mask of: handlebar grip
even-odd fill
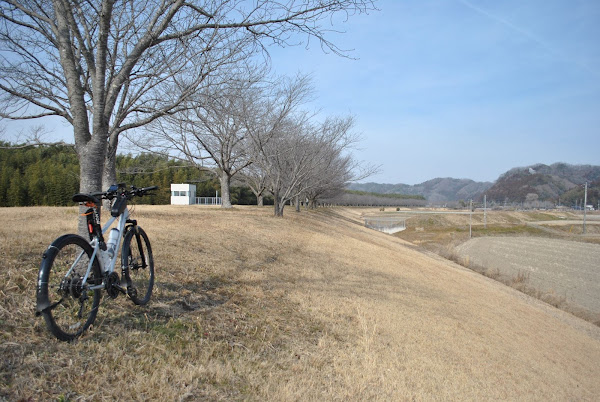
[[[158,186],[149,186],[151,187],[147,187],[140,189],[140,190],[144,192],[149,191],[155,190],[159,188]]]

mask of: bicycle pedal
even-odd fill
[[[127,289],[127,293],[129,297],[133,299],[133,298],[137,297],[137,289],[135,287],[131,286],[130,285]]]

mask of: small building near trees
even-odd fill
[[[222,198],[218,196],[218,191],[215,197],[197,197],[196,185],[192,184],[171,184],[171,205],[209,205],[218,206],[222,204]]]
[[[171,205],[192,205],[196,203],[196,186],[192,184],[171,184]]]

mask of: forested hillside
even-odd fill
[[[336,205],[353,206],[403,206],[407,207],[424,206],[426,205],[425,197],[420,195],[388,194],[374,193],[352,190],[347,190],[330,198],[326,198],[322,201]]]
[[[48,147],[31,147],[16,149],[0,149],[0,206],[61,205],[71,205],[70,197],[79,189],[79,166],[77,157],[72,147],[62,146],[52,146]],[[10,144],[0,144],[5,147]]]
[[[43,205],[58,206],[74,205],[71,199],[73,194],[79,192],[79,163],[73,147],[64,145],[17,148],[7,148],[10,144],[0,143],[0,206],[39,206]],[[118,181],[139,187],[158,185],[160,188],[156,195],[141,199],[137,202],[153,204],[168,204],[170,200],[170,183],[195,182],[198,196],[212,196],[219,189],[218,182],[209,172],[202,172],[196,168],[183,166],[182,164],[164,157],[148,154],[134,155],[119,155],[117,160]],[[239,191],[233,195],[240,196]]]
[[[584,197],[584,183],[588,181],[588,205],[598,205],[598,183],[600,183],[600,166],[586,165],[571,165],[564,163],[556,163],[551,165],[538,164],[525,167],[514,168],[500,176],[491,188],[486,192],[488,201],[494,201],[500,203],[547,202],[569,206],[582,205]]]

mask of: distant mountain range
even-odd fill
[[[383,194],[395,194],[418,195],[424,196],[429,203],[441,203],[451,201],[466,200],[477,197],[491,187],[494,184],[490,182],[477,182],[467,179],[441,178],[436,178],[417,185],[397,184],[361,183],[353,183],[347,188],[354,190]]]
[[[501,175],[494,183],[488,182],[478,182],[468,179],[436,178],[417,185],[397,184],[362,183],[352,183],[348,189],[384,194],[423,195],[429,203],[434,204],[464,200],[482,201],[485,193],[489,202],[505,203],[519,203],[529,201],[548,201],[557,202],[562,195],[565,201],[578,195],[579,191],[583,192],[581,185],[587,181],[589,185],[588,198],[590,204],[594,202],[594,191],[598,192],[600,188],[600,166],[584,165],[571,165],[564,163],[557,163],[550,165],[538,164],[525,167],[514,168]]]

